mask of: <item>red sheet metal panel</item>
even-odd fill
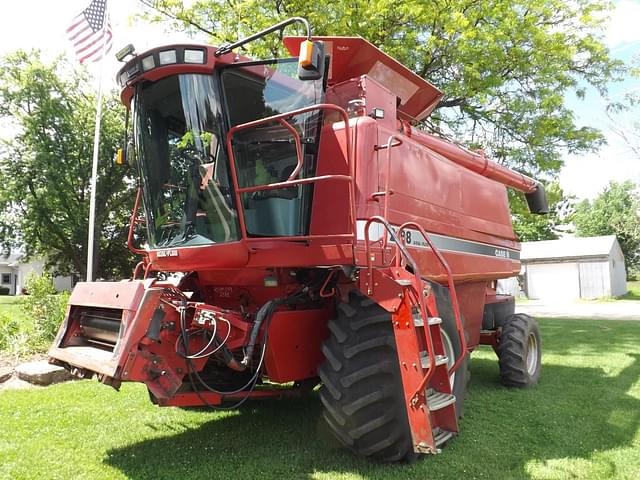
[[[281,383],[309,378],[317,375],[317,368],[324,358],[320,348],[321,344],[328,336],[327,322],[331,312],[325,309],[319,310],[283,311],[274,313],[269,329],[268,346],[265,358],[265,365],[268,376],[273,381]]]
[[[427,117],[437,105],[443,95],[436,87],[417,75],[409,69],[364,39],[355,37],[313,37],[314,40],[319,40],[325,42],[325,52],[330,56],[331,60],[328,79],[330,84],[336,84],[363,75],[367,75],[373,78],[400,98],[401,102],[398,110],[410,116],[419,120]],[[285,37],[283,43],[290,53],[295,56],[299,55],[300,44],[307,37]]]
[[[80,282],[75,286],[68,304],[72,305],[120,309],[133,311],[137,310],[144,291],[144,282],[140,280],[116,282]]]

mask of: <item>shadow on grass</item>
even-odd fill
[[[600,368],[579,368],[551,365],[544,368],[540,383],[535,389],[511,390],[498,386],[497,361],[481,359],[472,359],[472,380],[467,399],[466,416],[461,422],[461,433],[440,455],[427,458],[412,465],[379,465],[358,458],[332,444],[319,421],[320,404],[316,396],[297,400],[261,402],[243,410],[202,424],[198,428],[156,439],[152,439],[109,451],[105,462],[133,479],[205,478],[248,479],[289,478],[366,478],[528,478],[530,463],[558,459],[583,459],[591,462],[593,452],[626,447],[632,443],[640,422],[640,402],[626,393],[640,376],[639,354],[615,376],[607,376]],[[609,475],[615,475],[616,464],[603,466]]]

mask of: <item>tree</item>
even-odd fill
[[[633,182],[628,181],[623,183],[611,182],[607,188],[592,202],[585,200],[577,205],[573,220],[576,227],[576,235],[582,237],[602,235],[616,235],[624,255],[627,272],[637,269],[640,264],[640,198],[638,194],[637,187]]]
[[[545,186],[549,207],[549,214],[545,215],[534,214],[530,213],[523,194],[509,190],[513,227],[520,242],[528,241],[551,240],[558,238],[556,228],[564,223],[572,210],[572,206],[575,200],[573,196],[566,196],[560,186],[557,182],[553,182]]]
[[[5,248],[21,247],[28,256],[42,256],[56,273],[86,275],[86,252],[92,152],[95,116],[95,97],[86,71],[77,71],[62,57],[48,64],[42,62],[38,51],[27,52],[19,51],[0,59],[0,118],[8,123],[13,135],[0,143],[0,240]],[[105,99],[102,120],[98,186],[96,197],[97,276],[110,278],[130,275],[132,258],[126,247],[126,235],[134,182],[112,160],[117,144],[121,142],[123,133],[123,109],[112,94]]]
[[[623,101],[613,103],[608,106],[607,116],[612,123],[611,128],[614,133],[625,143],[631,155],[640,159],[640,118],[638,115],[638,107],[640,107],[640,94],[634,91],[625,95]],[[636,72],[635,75],[640,77],[640,72]]]
[[[611,122],[611,130],[621,138],[628,148],[631,155],[640,159],[640,116],[638,115],[640,104],[640,92],[636,87],[628,90],[616,101],[610,102],[607,107],[607,116]],[[630,77],[636,81],[640,80],[640,54],[635,54],[630,62],[631,66],[628,72]]]
[[[590,85],[605,94],[608,82],[620,76],[624,69],[622,63],[611,59],[602,40],[602,26],[610,5],[606,0],[449,0],[429,2],[410,0],[402,2],[387,0],[352,0],[348,2],[335,2],[303,0],[213,0],[193,2],[186,8],[180,0],[141,0],[151,8],[143,15],[147,20],[168,22],[171,28],[193,32],[212,31],[211,42],[217,44],[229,42],[291,16],[303,16],[309,19],[317,35],[361,35],[439,87],[446,95],[424,126],[447,134],[474,147],[481,147],[499,162],[533,175],[558,171],[562,164],[562,152],[579,153],[597,149],[603,142],[603,136],[596,129],[576,126],[572,113],[564,104],[564,95],[570,89],[584,95],[584,85]],[[279,40],[275,35],[248,45],[248,53],[260,56],[282,53]]]

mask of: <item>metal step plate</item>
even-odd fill
[[[439,428],[437,428],[433,430],[433,435],[436,446],[440,446],[442,445],[454,436],[454,432],[447,431]]]
[[[427,401],[428,407],[430,411],[434,411],[439,410],[455,403],[456,399],[455,395],[436,391],[431,388],[428,392]]]
[[[414,312],[413,317],[414,326],[419,327],[425,326],[424,325],[424,323],[419,313]],[[442,321],[440,317],[429,317],[428,321],[428,325],[433,326],[433,325],[437,325],[442,323]]]
[[[422,368],[426,369],[429,368],[429,359],[428,355],[426,351],[424,351],[420,353],[421,363]],[[435,363],[436,367],[445,364],[447,364],[449,359],[446,355],[436,355],[435,358]]]

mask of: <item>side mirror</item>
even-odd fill
[[[133,142],[130,141],[127,143],[125,156],[128,163],[130,167],[134,168],[137,164],[136,160],[136,154]]]
[[[117,150],[114,158],[114,162],[119,166],[123,166],[127,164],[131,167],[135,167],[136,163],[136,158],[134,146],[132,142],[129,137],[129,111],[127,108],[125,118],[124,141],[125,147]],[[130,45],[125,48],[127,48],[132,45]]]
[[[114,161],[117,165],[122,166],[125,164],[126,159],[126,155],[125,151],[121,148],[118,148],[115,155],[114,160]]]
[[[318,41],[312,41],[308,39],[301,42],[298,66],[298,76],[300,80],[317,80],[322,78],[324,74],[325,64],[325,55],[324,42]]]
[[[119,148],[116,152],[114,159],[114,161],[117,165],[122,166],[127,164],[132,168],[136,166],[135,150],[132,142],[128,142],[126,148]]]

